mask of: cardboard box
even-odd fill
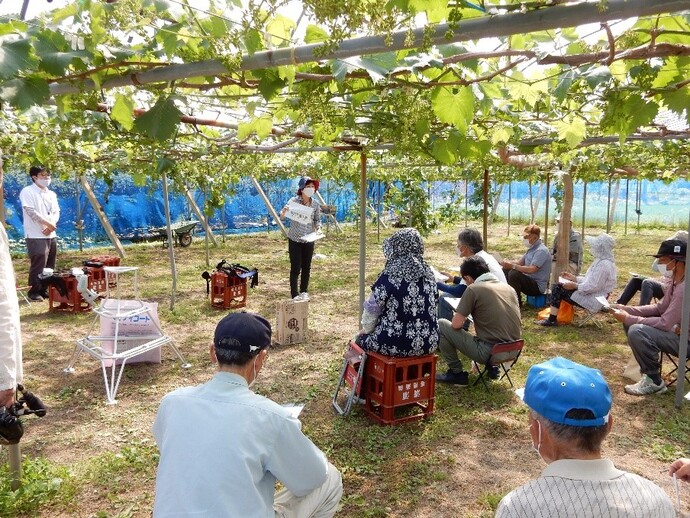
[[[288,345],[300,343],[306,340],[308,325],[308,301],[304,300],[299,301],[289,300],[279,301],[277,307],[277,323],[274,337],[274,341],[281,345]]]

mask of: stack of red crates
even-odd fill
[[[86,267],[91,281],[91,289],[97,292],[101,293],[106,291],[106,277],[103,267]],[[89,259],[88,262],[95,262],[102,263],[103,266],[119,266],[120,262],[120,257],[116,256],[103,255],[101,256],[95,256]]]
[[[230,276],[223,272],[217,271],[212,273],[211,280],[210,302],[212,307],[223,309],[240,308],[246,306],[247,292],[247,279],[234,276]]]
[[[75,312],[88,311],[92,308],[83,298],[77,289],[77,278],[70,274],[59,274],[53,275],[59,277],[64,281],[67,292],[63,297],[53,284],[49,286],[49,312],[66,311],[71,311]],[[91,289],[91,280],[89,277],[88,286]]]
[[[432,414],[434,406],[435,376],[437,356],[433,354],[416,357],[405,357],[401,358],[385,356],[372,352],[367,352],[364,380],[366,395],[365,411],[371,418],[380,423],[387,424],[393,424],[422,418]]]

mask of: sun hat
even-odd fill
[[[611,394],[605,379],[600,371],[574,362],[563,357],[557,357],[542,363],[533,365],[528,372],[525,388],[515,391],[525,404],[538,414],[555,423],[573,426],[588,427],[600,426],[608,423],[612,402]],[[594,417],[589,419],[580,419],[567,417],[568,411],[575,410],[589,410]]]
[[[216,349],[249,353],[256,354],[271,344],[271,327],[269,322],[264,318],[258,314],[247,312],[237,312],[228,314],[217,325],[214,335],[214,344]]]
[[[670,239],[662,242],[657,253],[652,255],[653,257],[658,258],[663,256],[670,257],[677,260],[685,261],[686,255],[687,244],[681,240],[675,239]]]
[[[308,176],[304,176],[299,180],[298,187],[298,194],[301,194],[302,191],[308,182],[313,182],[315,191],[318,191],[319,187],[319,180],[312,178]]]

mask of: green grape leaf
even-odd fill
[[[276,47],[282,47],[289,46],[291,41],[291,34],[295,27],[294,21],[282,15],[277,15],[269,21],[266,27],[267,32],[272,45]]]
[[[304,40],[306,44],[319,43],[329,40],[329,36],[328,32],[324,29],[318,26],[311,24],[310,23],[307,27]]]
[[[36,59],[32,52],[31,44],[29,39],[24,38],[19,40],[3,41],[0,45],[0,79],[4,79],[13,77],[19,72],[33,67],[36,63]]]
[[[252,55],[263,47],[263,39],[261,33],[255,29],[250,29],[245,33],[244,38],[244,43],[246,47],[248,54]]]
[[[584,139],[586,135],[586,125],[584,120],[579,117],[571,116],[564,120],[559,120],[554,122],[554,126],[558,133],[558,138],[566,141],[571,149],[576,148]]]
[[[508,143],[510,139],[514,133],[513,127],[503,126],[494,129],[491,133],[491,144],[495,145],[503,143],[504,144]]]
[[[439,162],[448,165],[454,164],[457,159],[455,153],[455,148],[454,144],[444,139],[439,138],[433,141],[430,151],[430,154]]]
[[[170,97],[160,97],[152,108],[136,119],[134,123],[135,130],[157,140],[162,142],[174,136],[180,122],[181,111],[179,111]]]
[[[131,98],[121,94],[115,94],[115,102],[110,112],[110,117],[117,122],[128,131],[132,129],[134,125],[134,118],[133,116],[134,104]]]
[[[50,96],[50,91],[47,82],[42,79],[34,77],[9,80],[0,85],[0,98],[6,101],[16,108],[24,110],[36,105],[43,104]]]
[[[460,87],[456,88],[442,87],[437,87],[432,90],[431,99],[432,109],[438,118],[443,122],[453,125],[463,136],[467,131],[468,126],[473,119],[474,115],[474,95],[470,87]]]
[[[61,33],[46,30],[38,33],[34,45],[35,52],[40,61],[39,68],[53,75],[58,76],[64,75],[66,70],[70,65],[74,65],[78,69],[85,69],[85,60],[90,57],[90,53],[86,51],[74,50],[70,50],[69,44]]]

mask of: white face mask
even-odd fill
[[[529,239],[523,239],[523,245],[528,248],[531,247],[531,243],[530,243]]]
[[[668,278],[672,277],[674,273],[674,269],[668,269],[668,265],[672,264],[670,263],[666,263],[668,264],[657,264],[657,268],[660,273],[665,277]]]
[[[538,430],[538,442],[536,446],[532,441],[532,449],[537,452],[537,453],[544,462],[546,462],[542,455],[540,451],[542,441],[541,436],[541,425],[539,421],[535,419],[535,423],[537,424]]]
[[[310,198],[314,196],[315,190],[313,187],[307,187],[302,190],[302,193],[306,196]]]
[[[39,187],[46,188],[49,186],[51,182],[51,178],[38,178],[37,176],[35,182]]]
[[[252,386],[255,382],[257,377],[256,362],[258,355],[257,355],[253,363],[253,376],[252,381],[248,384],[248,388],[251,388]]]

